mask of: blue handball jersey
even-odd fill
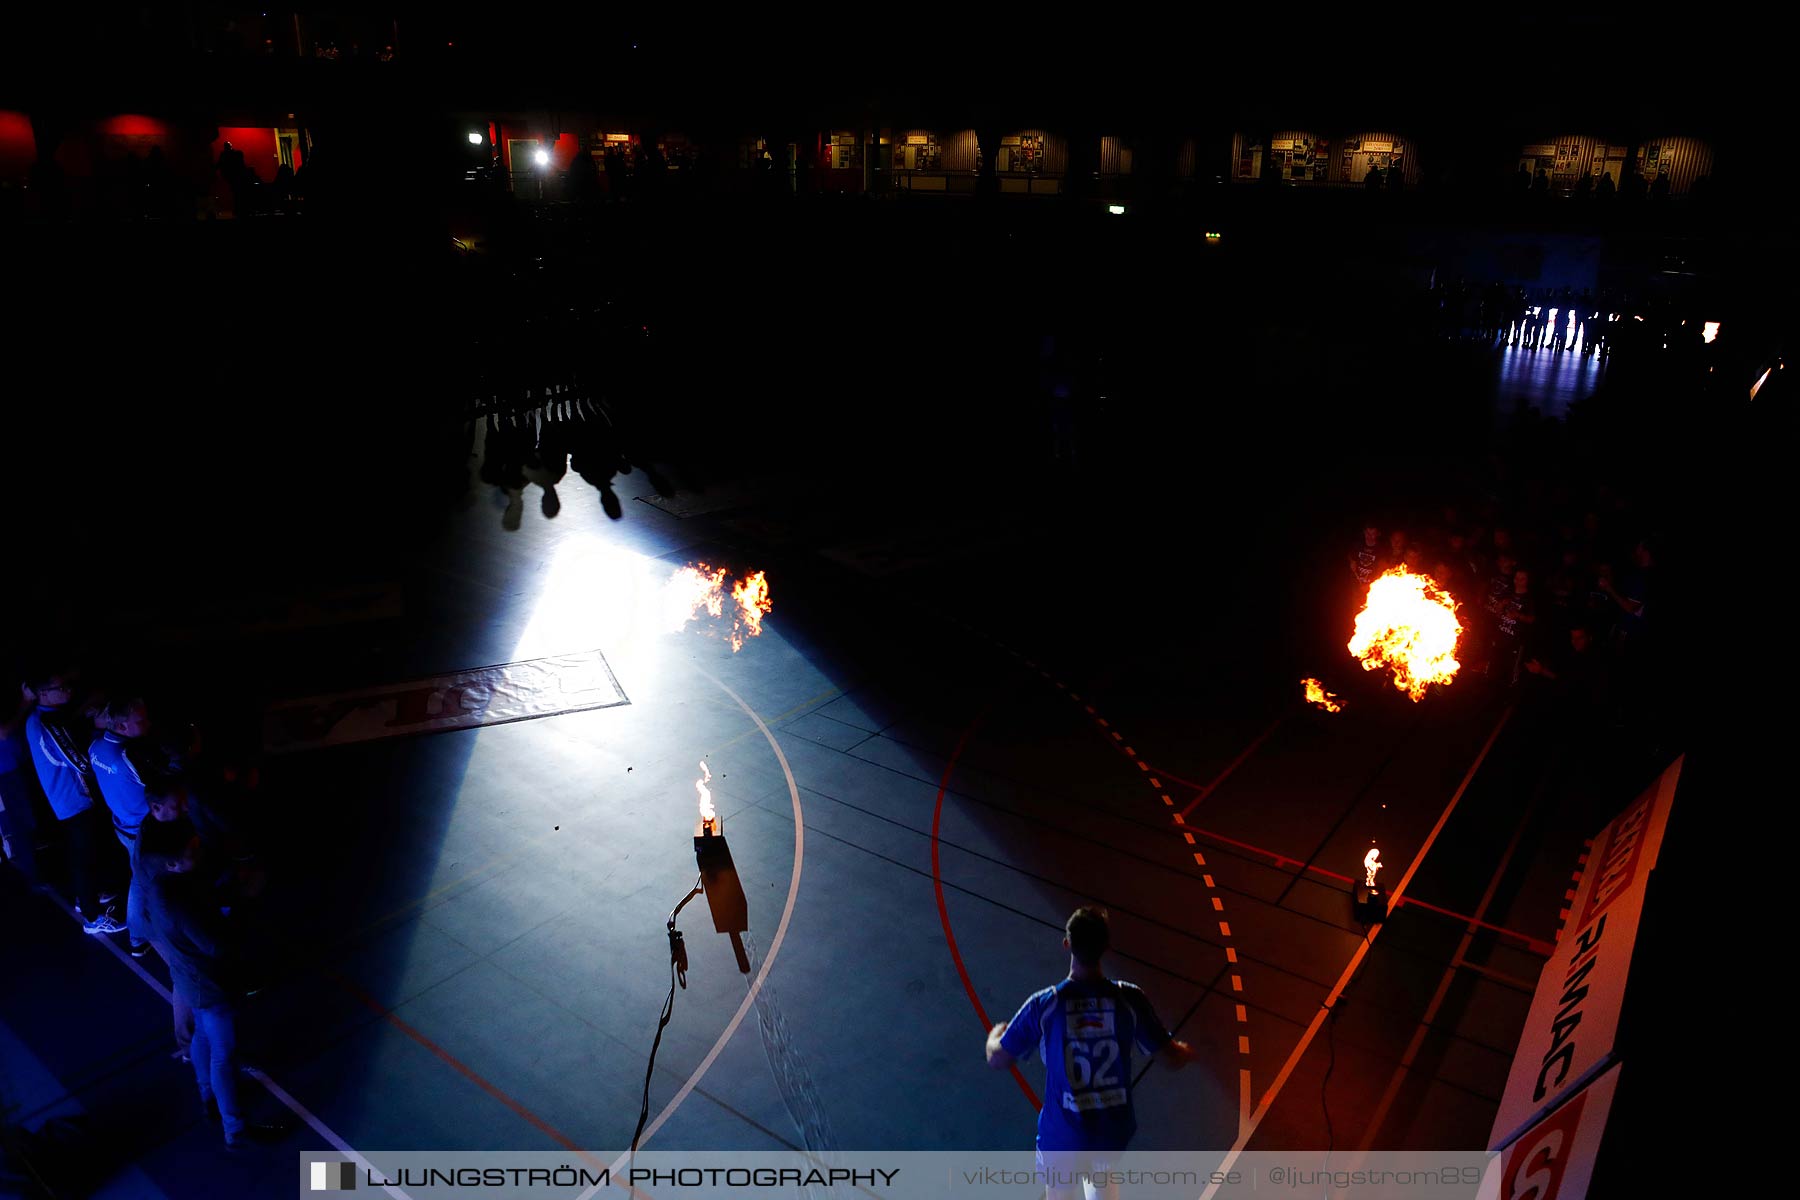
[[[1037,1146],[1041,1150],[1123,1151],[1136,1129],[1131,1094],[1133,1049],[1153,1055],[1172,1037],[1156,1017],[1143,991],[1131,983],[1103,979],[1067,980],[1032,995],[1015,1014],[1001,1038],[1001,1046],[1016,1059],[1025,1060],[1038,1053],[1046,1067],[1045,1098],[1038,1120]]]
[[[148,815],[149,807],[145,782],[127,750],[128,743],[118,734],[108,730],[92,742],[89,751],[89,762],[101,795],[111,813],[114,826],[121,835],[135,839]]]

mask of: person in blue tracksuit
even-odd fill
[[[126,913],[133,956],[142,957],[148,950],[148,921],[144,906],[144,891],[137,877],[136,846],[149,806],[139,763],[151,727],[147,707],[140,697],[115,698],[106,708],[107,728],[89,746],[89,761],[99,792],[111,814],[113,830],[132,862],[132,881],[128,889]]]
[[[61,671],[44,674],[32,682],[38,705],[26,719],[25,730],[28,749],[45,797],[67,840],[72,898],[88,933],[109,934],[125,929],[109,907],[102,908],[97,880],[99,840],[98,816],[93,807],[98,792],[87,754],[94,733],[85,714],[73,704],[75,689],[72,673]]]
[[[1070,956],[1068,978],[1029,997],[1009,1022],[992,1026],[986,1044],[987,1064],[1001,1070],[1036,1055],[1043,1060],[1046,1073],[1044,1103],[1039,1114],[1036,1145],[1039,1165],[1046,1170],[1047,1194],[1054,1200],[1117,1189],[1084,1187],[1079,1173],[1103,1170],[1114,1155],[1124,1152],[1137,1128],[1132,1098],[1132,1056],[1134,1049],[1179,1070],[1194,1055],[1190,1045],[1173,1037],[1157,1018],[1144,992],[1133,984],[1107,978],[1100,962],[1111,941],[1106,910],[1084,905],[1067,919],[1063,944]]]

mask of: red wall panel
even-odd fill
[[[25,178],[35,157],[35,139],[27,113],[0,110],[0,179],[21,180]]]

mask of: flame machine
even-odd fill
[[[1380,860],[1379,848],[1370,848],[1363,861],[1365,876],[1362,882],[1354,887],[1353,896],[1354,909],[1358,920],[1367,927],[1384,922],[1389,903],[1376,882],[1377,873],[1385,865]]]
[[[748,931],[748,904],[723,832],[723,821],[713,804],[709,787],[710,771],[702,760],[700,777],[696,782],[700,811],[692,838],[699,875],[693,887],[671,911],[666,922],[670,959],[671,983],[659,1019],[646,1070],[640,1114],[632,1141],[632,1153],[636,1150],[649,1114],[649,1087],[661,1038],[671,1019],[677,987],[685,990],[689,964],[683,932],[677,927],[680,912],[697,896],[705,895],[716,932],[729,936],[739,971],[748,976],[751,967],[741,935]]]
[[[740,973],[748,975],[751,966],[740,935],[748,931],[748,911],[747,900],[733,862],[723,831],[722,818],[716,815],[698,821],[695,829],[694,846],[700,877],[697,888],[704,891],[716,933],[728,934]],[[671,913],[671,934],[678,935],[674,927]]]

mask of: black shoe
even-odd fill
[[[130,953],[131,957],[140,959],[146,957],[150,948],[148,941],[136,941],[131,944],[130,949]]]
[[[289,1131],[285,1126],[253,1122],[247,1122],[234,1138],[227,1137],[226,1144],[229,1150],[245,1149],[257,1145],[264,1145],[279,1141],[285,1137]]]

